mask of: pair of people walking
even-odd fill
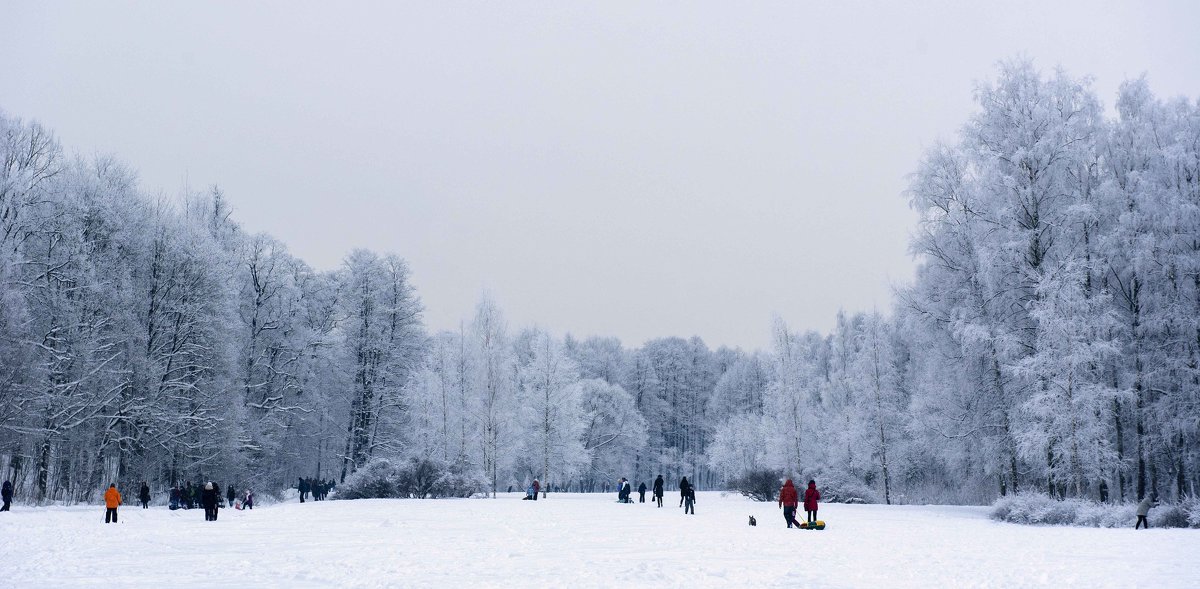
[[[783,510],[786,523],[788,528],[799,528],[801,524],[795,518],[797,508],[799,504],[799,494],[790,477],[785,482],[779,494],[778,504]],[[811,524],[817,522],[818,503],[821,497],[814,480],[810,480],[804,494],[804,507],[807,513],[807,522]]]
[[[686,477],[683,477],[680,482],[681,499],[680,504],[684,509],[685,514],[695,514],[694,506],[696,500],[694,487],[688,481]]]

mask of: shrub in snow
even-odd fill
[[[1190,526],[1196,528],[1200,528],[1200,497],[1188,497],[1181,503],[1188,516],[1188,521]]]
[[[747,470],[742,476],[729,480],[730,489],[734,490],[745,496],[757,501],[769,502],[778,500],[778,494],[784,479],[782,470],[766,469]],[[796,487],[801,490],[800,485]]]
[[[1040,525],[1068,525],[1094,527],[1131,527],[1136,520],[1136,503],[1116,504],[1104,504],[1081,499],[1057,499],[1042,493],[1027,492],[1000,498],[994,503],[991,515],[992,519],[1013,523]],[[1151,509],[1149,519],[1152,527],[1187,527],[1189,514],[1186,502],[1178,505],[1165,504]]]
[[[836,471],[817,472],[814,476],[795,481],[798,490],[803,493],[806,488],[809,478],[815,479],[822,497],[820,501],[828,503],[883,503],[882,498],[879,493],[861,481],[856,477]]]
[[[483,487],[481,479],[464,459],[448,465],[433,460],[413,458],[405,462],[395,463],[386,459],[375,459],[348,477],[345,482],[338,486],[334,499],[470,497]]]

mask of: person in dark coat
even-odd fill
[[[227,490],[227,503],[228,507],[233,508],[235,502],[236,496],[236,492],[233,484],[229,484]]]
[[[13,495],[13,486],[10,481],[6,480],[0,488],[0,499],[2,499],[2,506],[0,506],[0,511],[10,511],[10,508]]]
[[[795,525],[798,529],[800,525],[796,520],[795,516],[799,503],[799,495],[790,477],[786,481],[780,491],[778,503],[783,510],[788,529]]]
[[[695,494],[692,485],[687,481],[686,477],[683,477],[680,482],[681,504],[684,508],[685,515],[689,513],[694,515]]]
[[[644,482],[641,482],[638,487],[639,497],[639,503],[645,503],[645,495],[647,488]]]
[[[205,521],[216,521],[217,500],[218,492],[213,482],[207,482],[204,486],[201,495],[201,502],[204,508],[205,514]]]
[[[139,493],[139,499],[142,504],[143,509],[148,509],[148,505],[151,498],[150,490],[147,483],[143,480]]]
[[[818,500],[822,497],[816,487],[814,480],[810,480],[804,495],[804,506],[807,513],[807,520],[810,525],[817,521]]]
[[[541,489],[541,483],[535,478],[532,483],[533,496],[533,500],[537,501],[539,493]]]
[[[193,488],[191,483],[189,480],[181,491],[181,498],[185,509],[189,509],[193,508]]]
[[[656,479],[653,486],[653,495],[656,499],[658,508],[661,508],[663,503],[664,487],[663,475],[659,474]]]
[[[306,497],[310,490],[309,482],[305,478],[299,478],[298,489],[301,503],[305,502]]]
[[[247,489],[245,493],[245,497],[243,501],[243,505],[244,509],[253,509],[254,503],[254,495],[252,490]]]
[[[178,486],[173,486],[170,491],[169,500],[169,510],[178,510],[181,506],[181,492]]]

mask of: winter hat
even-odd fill
[[[211,482],[207,482],[205,485],[205,489],[208,490],[212,490],[213,488],[213,483]]]

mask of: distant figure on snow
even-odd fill
[[[178,485],[171,487],[169,499],[169,510],[176,510],[181,508],[181,492]]]
[[[299,478],[298,489],[301,503],[305,502],[306,497],[310,490],[310,487],[308,481],[302,477]]]
[[[810,525],[817,521],[818,502],[821,497],[814,480],[810,480],[804,496],[804,506],[807,513],[807,520]]]
[[[193,508],[193,489],[191,481],[187,481],[184,488],[181,491],[181,498],[184,508],[189,509]]]
[[[684,508],[685,515],[689,513],[694,515],[695,494],[694,489],[691,484],[687,481],[686,477],[683,477],[680,482],[681,504]]]
[[[1137,508],[1137,522],[1135,525],[1135,530],[1144,525],[1147,530],[1149,527],[1147,518],[1149,510],[1155,505],[1153,499],[1148,495],[1140,502]]]
[[[534,493],[535,493],[533,484],[531,482],[526,489],[526,496],[521,500],[533,500]]]
[[[104,495],[106,507],[105,523],[117,523],[118,519],[118,508],[122,500],[121,495],[113,482],[107,490]]]
[[[799,495],[790,477],[785,482],[780,491],[778,503],[783,510],[785,521],[789,529],[795,525],[798,529],[800,525],[796,520],[795,516],[799,503]]]
[[[254,494],[251,490],[247,489],[245,492],[245,496],[243,502],[243,509],[253,509],[254,503]]]
[[[201,502],[204,508],[205,514],[205,521],[216,521],[217,504],[219,492],[215,484],[210,481],[205,483],[201,497]]]
[[[645,496],[647,488],[644,482],[640,482],[638,489],[639,495],[639,503],[645,503]]]
[[[532,496],[534,501],[538,500],[538,495],[541,489],[541,483],[535,478],[532,483],[532,487],[533,491]]]
[[[653,486],[653,494],[656,499],[658,508],[661,508],[663,504],[664,484],[663,476],[659,474],[656,479]]]
[[[6,480],[0,488],[0,498],[2,498],[2,506],[0,506],[0,511],[10,511],[10,508],[13,495],[13,486],[10,481]]]
[[[147,483],[143,480],[139,493],[139,499],[144,509],[148,509],[148,505],[151,497],[150,490]]]
[[[236,495],[235,488],[233,484],[229,484],[227,490],[227,501],[228,507],[233,508],[235,503]]]

